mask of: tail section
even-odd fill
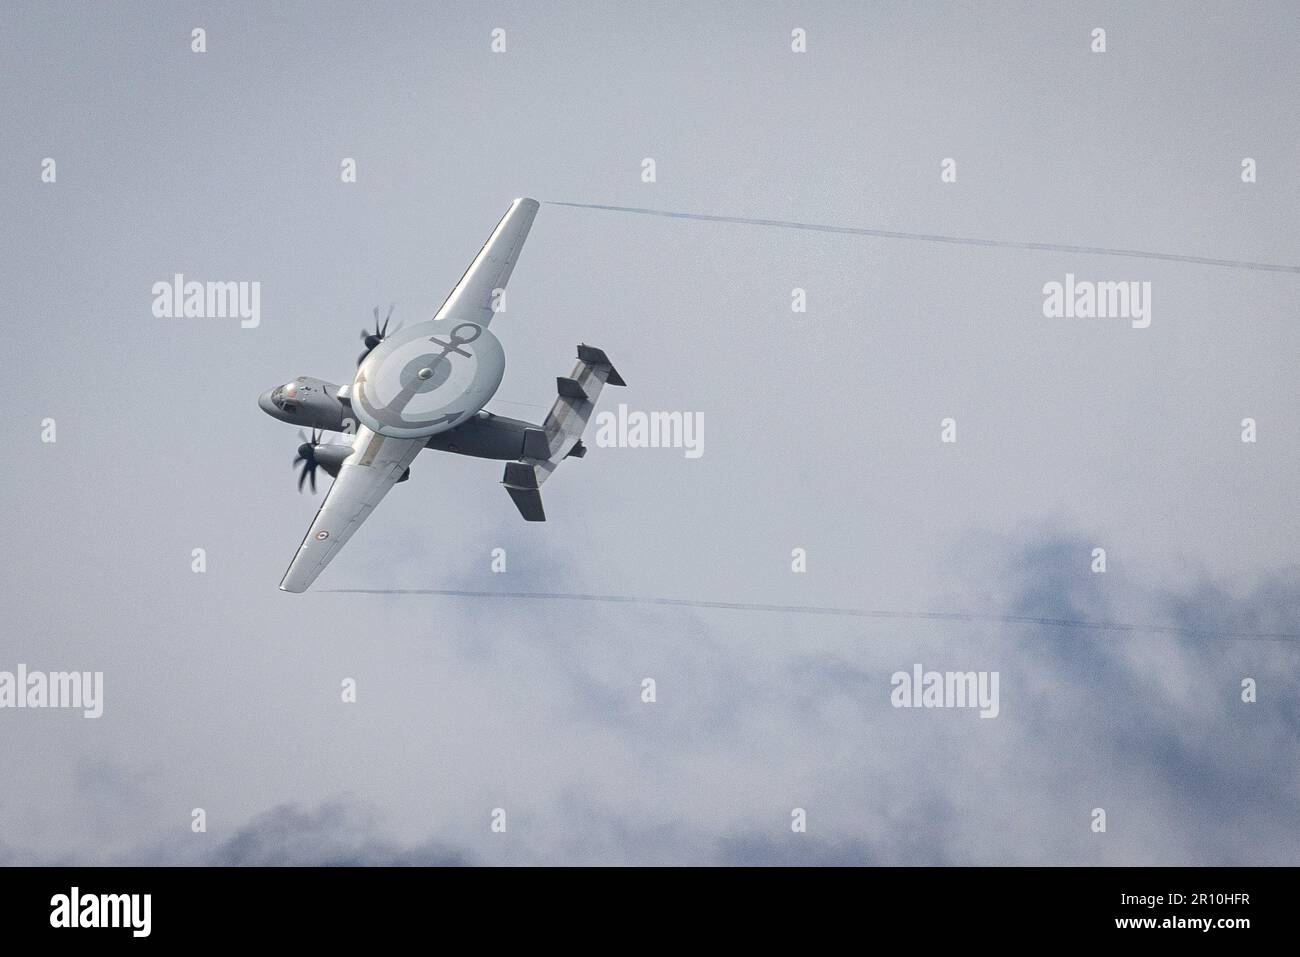
[[[587,450],[580,440],[604,385],[625,386],[625,382],[602,350],[585,345],[578,345],[578,362],[568,377],[557,377],[557,398],[541,430],[532,430],[525,436],[524,455],[521,461],[507,464],[502,482],[526,521],[545,521],[539,490],[559,462],[570,456],[581,458]]]
[[[538,480],[535,468],[523,462],[513,462],[506,465],[503,483],[525,521],[545,521],[545,515],[538,487]]]

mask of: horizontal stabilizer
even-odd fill
[[[608,384],[623,387],[626,383],[612,365],[605,352],[598,348],[580,344],[578,348],[578,359],[593,366],[605,366],[608,370],[605,380]]]
[[[576,457],[581,458],[585,456],[587,452],[587,448],[580,439],[569,452],[566,457]]]
[[[541,499],[540,492],[536,489],[519,489],[507,487],[507,490],[523,518],[530,522],[545,522],[546,518]]]
[[[503,481],[512,500],[526,521],[546,521],[541,499],[535,467],[522,462],[511,462],[506,465]]]

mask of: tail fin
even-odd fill
[[[502,482],[526,521],[545,521],[539,490],[559,462],[570,456],[581,458],[587,450],[580,440],[604,385],[626,386],[625,382],[602,350],[584,344],[577,347],[578,362],[568,377],[557,377],[557,398],[540,431],[526,436],[525,454],[521,461],[507,464]]]

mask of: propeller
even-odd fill
[[[315,446],[319,445],[323,434],[317,430],[313,429],[310,439],[300,430],[299,435],[303,440],[293,461],[295,468],[300,461],[303,463],[298,482],[298,490],[302,492],[304,483],[309,479],[312,493],[316,493],[316,482],[315,475],[318,468],[318,462],[315,455]]]
[[[365,348],[358,358],[358,366],[362,363],[372,350],[376,347],[386,338],[389,323],[395,304],[391,303],[387,313],[381,325],[379,317],[379,306],[374,307],[373,311],[375,328],[373,332],[366,328],[361,329],[361,338]],[[401,327],[400,322],[393,332],[398,331]]]

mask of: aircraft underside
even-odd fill
[[[280,585],[282,591],[304,592],[395,485],[409,478],[411,462],[426,448],[507,462],[502,482],[522,517],[529,522],[546,521],[539,490],[561,460],[586,454],[581,438],[604,384],[625,385],[603,350],[583,344],[577,347],[577,363],[569,375],[557,377],[555,402],[542,425],[493,414],[484,408],[500,386],[505,368],[504,346],[489,327],[539,205],[534,199],[516,199],[433,319],[389,331],[392,308],[382,323],[375,308],[375,330],[362,329],[363,347],[354,381],[341,386],[305,375],[261,395],[258,405],[270,416],[314,431],[299,447],[295,465],[302,462],[299,491],[308,481],[314,494],[318,470],[335,478]],[[347,435],[347,444],[321,441],[324,431]]]

